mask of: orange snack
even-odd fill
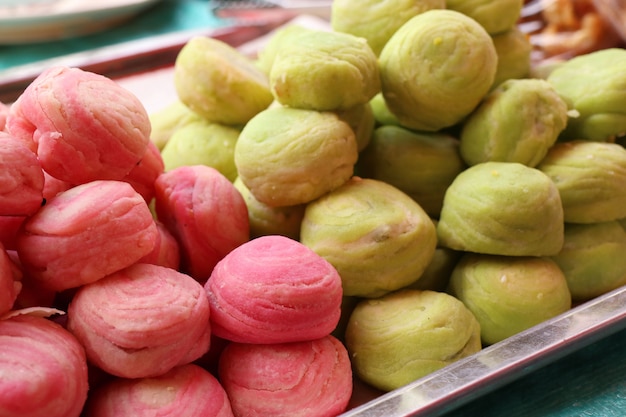
[[[176,366],[192,362],[207,352],[210,344],[209,303],[201,285],[192,278],[173,269],[149,264],[136,264],[91,284],[81,286],[68,306],[68,328],[84,346],[90,362],[107,373],[124,378],[141,378],[162,375]]]
[[[122,416],[143,417],[152,417],[156,416],[167,417],[233,417],[231,406],[225,391],[217,379],[207,371],[197,365],[189,364],[176,367],[164,374],[156,377],[150,378],[129,379],[117,378],[92,392],[89,397],[83,417],[118,417]]]
[[[232,251],[218,264],[205,285],[211,307],[211,318],[214,334],[228,340],[244,343],[281,343],[316,339],[330,334],[337,325],[341,314],[342,286],[339,273],[329,262],[299,242],[280,235],[267,235],[251,240]]]
[[[334,417],[345,411],[353,391],[351,366],[347,350],[339,340],[331,335],[311,341],[276,344],[249,344],[231,343],[223,350],[219,365],[219,376],[223,386],[229,396],[234,414],[239,417]]]
[[[531,43],[535,46],[536,54],[535,61],[550,60],[560,61],[597,50],[616,46],[622,43],[619,35],[611,24],[597,8],[595,0],[527,0],[525,6],[526,10],[536,10],[534,14],[527,16],[521,20],[521,26],[533,29],[528,31]]]
[[[109,274],[131,265],[152,251],[158,232],[150,210],[143,198],[126,182],[102,180],[79,185],[57,195],[33,215],[26,220],[16,239],[16,246],[25,272],[45,287],[58,291],[76,287],[98,280]]]
[[[44,318],[25,315],[20,315],[0,320],[0,405],[0,416],[7,417],[78,417],[86,401],[88,388],[88,379],[87,364],[84,350],[72,334],[56,323]]]
[[[11,106],[6,123],[7,131],[26,143],[39,156],[43,168],[51,175],[62,180],[75,184],[101,179],[119,180],[129,173],[145,153],[149,139],[151,127],[148,115],[139,99],[112,80],[104,76],[79,69],[59,66],[47,69],[32,82]]]

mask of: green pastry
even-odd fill
[[[488,345],[496,343],[569,310],[572,302],[571,294],[564,274],[554,261],[546,257],[502,256],[466,253],[458,262],[451,276],[447,292],[461,300],[480,322],[482,345]]]
[[[182,166],[193,165],[206,165],[215,168],[232,182],[237,178],[237,171],[234,159],[234,150],[240,131],[233,127],[210,122],[204,119],[199,119],[178,128],[174,131],[162,150],[161,154],[166,171]]]
[[[375,120],[378,125],[395,125],[400,126],[401,124],[397,117],[390,111],[381,92],[375,95],[370,101]]]
[[[266,109],[255,116],[243,127],[235,147],[235,162],[240,179],[257,200],[271,207],[300,205],[316,199],[346,182],[353,174],[358,155],[355,133],[349,125],[332,112],[322,112],[278,106]]]
[[[518,256],[553,256],[561,250],[563,243],[563,209],[558,189],[551,179],[545,174],[537,169],[513,162],[485,162],[470,167],[457,176],[446,192],[440,217],[437,227],[439,242],[441,246],[463,251],[487,254]]]
[[[574,300],[578,302],[586,301],[618,288],[626,284],[626,236],[626,232],[618,220],[600,223],[586,224],[573,224],[569,223],[565,225],[565,243],[563,249],[552,258],[560,267],[564,274]]]
[[[311,30],[294,35],[290,42],[283,44],[276,54],[270,73],[270,88],[277,102],[290,107],[326,111],[346,110],[367,102],[380,91],[380,78],[377,58],[365,39],[341,32]]]
[[[291,206],[271,207],[259,201],[251,194],[249,190],[238,177],[233,183],[235,187],[242,195],[246,204],[248,212],[250,231],[250,237],[254,238],[267,235],[282,235],[299,241],[301,223],[304,215],[305,204]]]
[[[354,177],[341,186],[307,205],[302,223],[300,241],[325,259],[337,269],[342,279],[344,296],[376,297],[401,288],[418,280],[432,259],[436,248],[436,230],[433,222],[420,206],[406,194],[389,184],[377,180]]]
[[[446,4],[446,0],[388,0],[384,1],[376,0],[334,0],[331,6],[331,26],[335,31],[349,33],[366,39],[377,56],[391,36],[407,21],[414,16],[431,9],[444,9]]]
[[[524,0],[446,0],[446,6],[448,9],[458,11],[474,19],[483,26],[488,33],[493,34],[498,34],[511,29],[515,26],[521,14]]]
[[[403,289],[375,299],[363,300],[356,305],[348,321],[345,337],[346,346],[351,357],[354,371],[363,381],[383,391],[389,391],[402,387],[447,365],[481,350],[480,325],[469,309],[458,299],[444,292],[426,291]]]
[[[444,291],[447,289],[451,275],[456,265],[463,253],[458,251],[443,247],[437,247],[433,258],[418,281],[405,287],[411,289],[439,291]]]
[[[460,138],[460,152],[465,162],[470,165],[488,161],[517,162],[532,167],[536,166],[545,156],[565,127],[568,119],[568,107],[548,81],[537,79],[510,79],[505,81],[489,94],[472,114],[463,123]]]
[[[275,58],[279,51],[285,44],[289,42],[298,34],[312,29],[296,24],[289,24],[278,29],[272,34],[267,42],[257,55],[255,63],[263,72],[269,76]]]
[[[562,137],[571,140],[583,139],[601,141],[613,141],[616,137],[626,135],[626,49],[613,48],[593,52],[573,58],[561,64],[550,72],[547,79],[554,86],[558,93],[570,99],[579,116],[570,118]]]
[[[369,102],[357,105],[349,109],[336,112],[340,119],[348,123],[354,132],[359,152],[366,148],[370,142],[375,126],[376,122],[371,104]]]
[[[483,27],[470,17],[452,10],[434,9],[415,16],[398,29],[384,47],[379,58],[383,94],[388,108],[404,126],[417,130],[436,131],[455,125],[472,112],[492,86],[496,74],[498,57],[492,38]]]
[[[203,120],[201,116],[192,111],[177,98],[162,109],[150,114],[149,115],[150,123],[152,127],[150,137],[151,140],[159,150],[163,149],[165,145],[172,135],[178,128],[190,123]]]
[[[509,79],[518,79],[530,77],[531,71],[531,58],[532,46],[529,36],[520,30],[516,25],[515,27],[503,32],[491,36],[498,55],[498,63],[495,77],[492,88],[496,87],[501,83]]]
[[[558,142],[552,147],[537,168],[551,178],[558,190],[562,200],[565,222],[574,223],[592,223],[608,221],[626,218],[626,149],[620,145],[612,143],[577,140],[578,141]]]
[[[185,44],[177,56],[174,69],[174,82],[178,98],[193,111],[210,121],[230,125],[243,125],[259,112],[269,106],[273,99],[267,76],[252,61],[233,47],[218,39],[206,37],[194,37]]]
[[[397,126],[389,125],[380,127],[375,130],[370,143],[366,149],[362,152],[357,165],[360,175],[384,181],[395,186],[410,196],[433,218],[439,217],[445,192],[456,176],[464,170],[466,166],[459,153],[459,141],[451,136],[443,133],[423,132],[416,132]]]

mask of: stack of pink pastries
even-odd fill
[[[0,238],[7,249],[16,250],[28,282],[32,281],[47,291],[62,292],[93,282],[140,261],[178,267],[178,245],[166,230],[158,227],[149,205],[154,196],[154,181],[165,169],[158,149],[150,142],[151,124],[147,113],[138,98],[107,77],[79,69],[59,66],[48,69],[35,79],[6,111],[5,132],[0,134],[0,173],[0,224],[6,232],[0,233]]]
[[[75,68],[57,66],[47,70],[34,80],[11,106],[0,105],[0,176],[0,224],[5,232],[0,233],[0,237],[7,248],[14,249],[15,234],[24,220],[54,196],[75,186],[98,180],[125,181],[148,200],[153,194],[154,179],[163,171],[163,164],[159,154],[150,147],[151,126],[148,115],[138,98],[107,77]]]
[[[151,129],[148,116],[137,98],[106,77],[74,68],[58,67],[49,69],[39,76],[7,110],[0,134],[0,353],[0,414],[4,417],[32,416],[69,417],[81,415],[87,393],[88,369],[117,381],[155,379],[154,389],[160,390],[159,398],[167,398],[170,382],[178,380],[181,394],[166,404],[176,417],[202,415],[231,416],[230,403],[224,403],[218,415],[213,401],[207,406],[207,398],[219,399],[216,381],[185,368],[208,352],[211,338],[209,301],[201,283],[179,270],[181,254],[178,238],[155,215],[150,206],[156,195],[155,182],[165,172],[161,155],[149,139]],[[62,307],[64,315],[49,318],[31,317],[26,312],[43,307]],[[159,409],[152,404],[135,413],[120,415],[154,415]],[[179,413],[184,403],[195,403],[191,413]],[[40,327],[51,334],[38,341]],[[25,334],[23,342],[12,334]],[[202,215],[208,219],[212,214],[206,210]],[[22,374],[31,380],[19,380]]]
[[[41,74],[10,107],[0,108],[7,116],[0,133],[0,388],[0,416],[92,417],[123,416],[227,417],[234,416],[334,416],[346,409],[352,393],[352,372],[347,350],[332,334],[341,318],[342,286],[338,272],[327,261],[296,240],[281,236],[262,236],[251,240],[247,206],[238,189],[216,169],[202,165],[181,167],[165,172],[160,152],[150,140],[151,125],[139,100],[108,78],[75,68],[53,67]],[[60,316],[45,318],[26,314],[44,306],[62,310]],[[212,351],[212,340],[223,342]]]
[[[205,286],[211,306],[211,321],[214,334],[230,341],[219,358],[219,377],[229,397],[236,416],[334,416],[346,409],[352,392],[352,375],[350,361],[344,345],[330,334],[338,324],[341,312],[342,290],[340,275],[327,261],[299,242],[283,236],[269,235],[256,238],[234,249],[217,264]]]

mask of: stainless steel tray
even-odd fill
[[[382,393],[356,381],[354,397],[349,409],[340,417],[393,417],[440,416],[587,345],[626,328],[626,286],[580,305],[563,314],[494,345],[394,391]],[[274,21],[248,27],[228,28],[172,34],[74,55],[0,72],[0,101],[10,104],[44,67],[54,64],[76,66],[114,78],[142,98],[153,101],[155,92],[159,94],[159,103],[145,103],[154,110],[164,106],[173,100],[172,91],[165,88],[153,89],[154,85],[163,86],[163,80],[171,76],[173,63],[179,50],[190,37],[197,35],[213,36],[237,47],[265,35],[285,22]]]

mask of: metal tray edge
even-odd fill
[[[626,328],[626,286],[624,286],[573,308],[567,312],[485,348],[475,354],[460,360],[414,382],[390,392],[341,414],[341,417],[416,417],[421,416],[436,417],[453,410],[463,405],[570,353],[622,329]]]

